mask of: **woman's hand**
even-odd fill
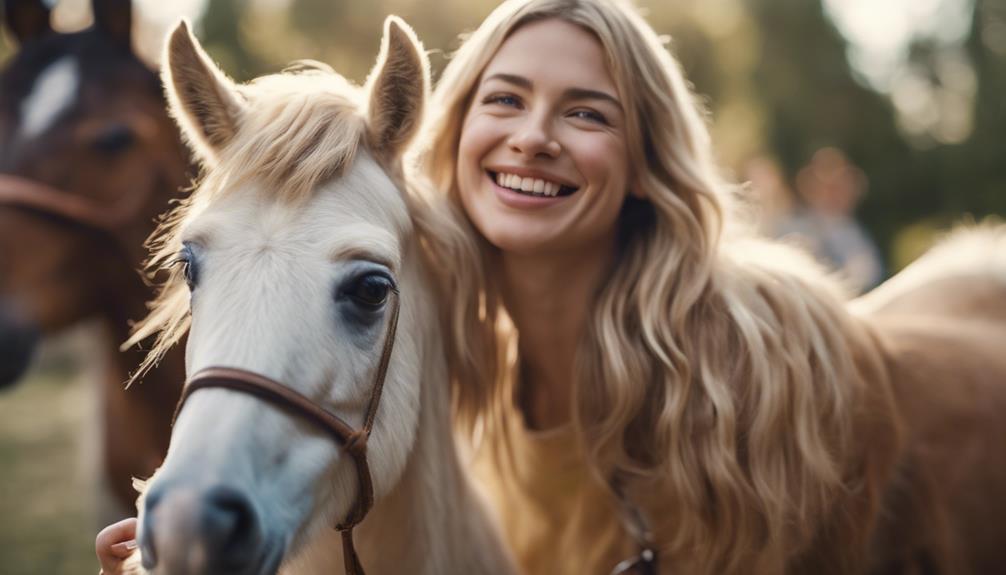
[[[106,527],[96,536],[95,549],[101,568],[101,575],[124,575],[123,563],[133,552],[137,546],[135,539],[137,521],[136,518],[128,518]]]

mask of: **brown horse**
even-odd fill
[[[119,353],[117,347],[128,336],[128,320],[142,316],[149,291],[137,271],[144,256],[143,241],[153,230],[156,217],[167,209],[169,200],[187,180],[188,158],[172,120],[167,116],[159,78],[138,59],[130,46],[131,8],[129,0],[93,0],[94,26],[76,34],[55,33],[49,25],[49,9],[43,0],[5,0],[5,23],[21,47],[0,74],[0,387],[15,383],[27,368],[37,339],[91,318],[100,318],[105,330],[103,342],[111,369],[102,385],[104,472],[118,501],[130,508],[135,497],[129,478],[152,474],[166,450],[170,415],[183,372],[180,357],[169,357],[145,382],[127,393],[122,386],[139,361],[139,352]]]

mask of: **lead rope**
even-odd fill
[[[623,525],[638,546],[639,552],[636,556],[623,560],[614,567],[610,575],[621,575],[634,572],[638,575],[657,575],[658,569],[658,555],[652,531],[642,511],[632,503],[625,493],[621,482],[614,478],[609,485],[616,496]]]

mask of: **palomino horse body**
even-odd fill
[[[871,569],[878,573],[991,573],[1001,571],[1006,561],[1006,448],[1006,239],[1006,228],[986,226],[958,232],[883,286],[853,302],[852,310],[874,329],[892,386],[902,441],[884,497],[873,542]]]
[[[179,265],[136,337],[160,330],[164,345],[188,326],[187,361],[191,375],[212,367],[243,371],[246,379],[271,380],[299,397],[294,403],[318,406],[354,429],[373,428],[363,450],[355,438],[342,448],[323,424],[277,405],[245,389],[200,388],[188,394],[174,424],[168,456],[141,496],[139,538],[143,567],[156,573],[223,574],[330,573],[342,566],[340,536],[331,526],[343,523],[365,495],[358,464],[348,453],[364,453],[372,476],[373,508],[355,530],[359,560],[368,573],[511,573],[513,564],[466,482],[453,441],[448,381],[434,298],[419,242],[415,238],[409,200],[399,188],[401,153],[418,126],[427,87],[426,59],[405,26],[389,19],[381,57],[368,88],[369,106],[360,106],[363,93],[332,73],[315,70],[264,77],[244,86],[234,86],[211,64],[183,24],[171,35],[166,52],[166,82],[174,113],[207,167],[206,177],[163,238],[162,260]]]
[[[37,336],[56,333],[87,319],[99,318],[106,333],[102,342],[109,371],[101,384],[104,472],[123,511],[136,499],[130,479],[151,474],[166,452],[171,408],[180,391],[176,379],[182,371],[181,357],[173,355],[144,384],[127,393],[122,387],[138,360],[138,352],[119,353],[118,345],[128,337],[129,320],[142,316],[150,292],[137,272],[143,260],[143,241],[153,230],[155,217],[164,211],[187,177],[188,161],[177,131],[167,114],[157,76],[140,62],[130,47],[131,4],[124,0],[94,0],[95,26],[75,34],[57,34],[50,29],[47,4],[39,2],[6,1],[6,24],[22,45],[0,76],[0,386],[14,383],[28,365]]]

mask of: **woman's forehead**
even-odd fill
[[[504,41],[483,72],[483,81],[497,74],[520,76],[528,79],[535,83],[545,82],[567,86],[571,85],[598,90],[605,89],[617,94],[616,86],[607,65],[605,52],[600,42],[594,34],[578,25],[555,18],[528,23],[519,27]]]

